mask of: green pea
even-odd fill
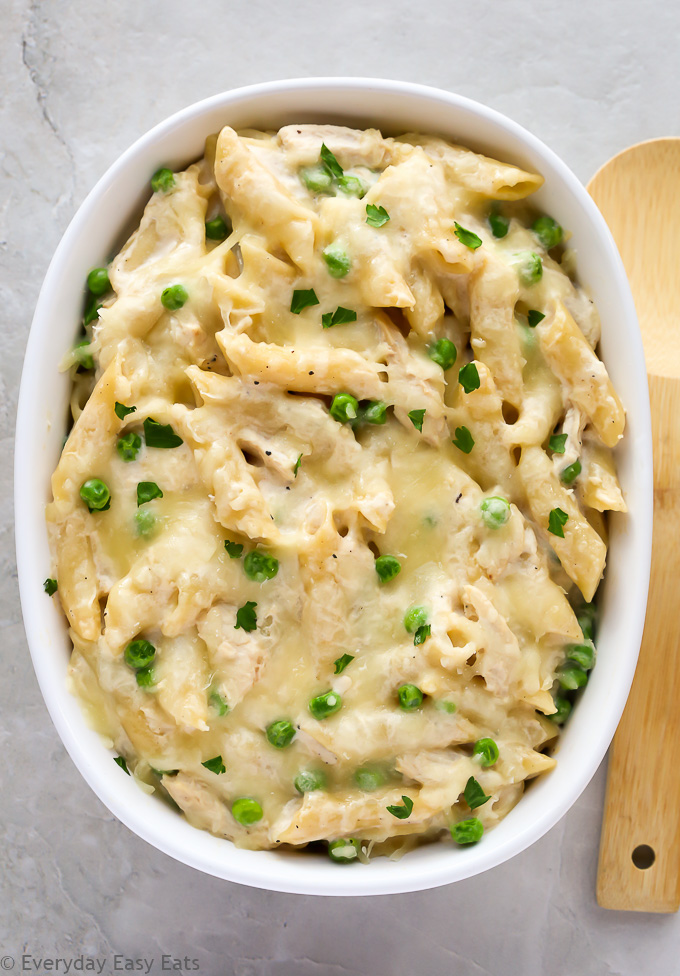
[[[351,261],[344,248],[335,241],[321,252],[330,275],[335,278],[342,278],[346,276],[351,269]]]
[[[413,710],[418,708],[422,705],[424,696],[421,690],[413,684],[409,683],[404,683],[398,689],[398,696],[400,707],[405,710]]]
[[[84,482],[80,489],[80,496],[87,506],[90,511],[103,511],[109,508],[110,504],[111,496],[109,489],[105,483],[99,479],[93,478]]]
[[[457,356],[457,351],[454,343],[449,338],[440,338],[431,344],[428,348],[428,356],[444,370],[447,370],[455,364]]]
[[[382,771],[376,768],[368,767],[362,767],[355,770],[353,778],[355,783],[362,791],[373,792],[382,786],[386,781],[386,776]]]
[[[295,789],[301,794],[325,788],[326,784],[326,776],[322,771],[312,770],[306,770],[299,773],[294,782]]]
[[[329,412],[332,418],[341,423],[346,423],[357,419],[358,413],[358,401],[351,394],[343,393],[339,393],[334,396]]]
[[[349,863],[357,860],[360,852],[360,841],[356,839],[337,839],[329,843],[328,848],[328,852],[330,859],[337,863]]]
[[[575,690],[586,685],[588,681],[588,674],[584,669],[574,662],[568,661],[557,670],[557,675],[560,685],[566,690]]]
[[[424,626],[427,622],[428,618],[428,612],[426,608],[421,606],[412,606],[406,613],[404,617],[404,626],[408,633],[415,633],[420,626]]]
[[[443,712],[448,714],[452,714],[456,713],[457,707],[455,703],[449,700],[441,699],[436,702],[435,705],[436,709]]]
[[[556,454],[564,454],[568,435],[564,433],[550,435],[548,448]]]
[[[483,825],[478,818],[473,817],[458,822],[450,827],[451,835],[454,841],[460,845],[472,844],[477,842],[482,838],[484,831]]]
[[[263,815],[263,810],[261,806],[255,799],[248,797],[239,797],[233,802],[231,810],[232,815],[237,822],[245,827],[251,825],[262,819]]]
[[[330,690],[322,694],[314,697],[309,702],[309,710],[315,719],[322,720],[339,711],[342,705],[342,700],[340,695]]]
[[[493,235],[496,239],[504,238],[508,232],[510,222],[508,218],[492,210],[488,217],[488,222]]]
[[[563,724],[566,720],[571,712],[572,708],[571,702],[565,696],[557,695],[554,700],[557,711],[548,717],[554,722],[559,725]]]
[[[510,515],[510,504],[506,499],[499,496],[492,496],[483,500],[480,506],[482,519],[487,528],[494,529],[498,529],[508,522]]]
[[[87,286],[91,294],[98,296],[102,295],[110,289],[110,281],[107,268],[99,267],[91,270],[87,277]]]
[[[221,241],[227,238],[230,232],[230,229],[222,215],[218,215],[205,223],[205,237],[210,240]]]
[[[151,180],[151,185],[153,192],[168,192],[175,184],[175,180],[173,172],[167,168],[161,168],[154,174]]]
[[[142,441],[140,436],[132,430],[122,435],[117,442],[117,451],[121,459],[126,463],[136,460],[138,453],[142,446]]]
[[[277,575],[279,568],[279,561],[274,557],[259,550],[253,550],[247,554],[243,562],[243,568],[245,573],[248,578],[256,582],[262,582],[273,579]]]
[[[516,264],[518,273],[521,283],[526,286],[530,286],[538,282],[542,278],[543,268],[541,257],[534,252],[528,250],[516,253]]]
[[[396,577],[401,570],[401,565],[399,561],[396,557],[389,555],[381,555],[375,561],[375,567],[380,583],[385,583],[390,581]]]
[[[474,743],[473,750],[473,757],[477,758],[481,766],[486,767],[492,766],[498,761],[499,755],[499,750],[497,744],[492,738],[485,737],[479,739]]]
[[[88,338],[83,338],[77,342],[73,348],[73,354],[80,367],[86,370],[90,370],[94,368],[94,360],[92,354],[89,350],[91,343]]]
[[[153,687],[156,683],[155,669],[151,666],[150,666],[137,670],[136,675],[136,680],[139,687],[146,689]]]
[[[131,668],[136,669],[144,668],[151,664],[155,657],[156,651],[155,646],[147,640],[138,638],[128,643],[124,652],[124,660]]]
[[[171,311],[175,311],[181,309],[187,301],[189,296],[185,288],[180,284],[175,284],[164,289],[161,295],[161,301],[164,307]]]
[[[377,425],[385,425],[387,418],[387,404],[382,401],[371,401],[367,406],[360,411],[359,418],[361,422]]]
[[[295,728],[291,722],[284,719],[273,722],[266,728],[266,736],[270,744],[278,749],[282,749],[290,745],[296,733]]]
[[[581,472],[582,468],[580,461],[577,460],[568,466],[561,472],[560,477],[561,482],[568,486],[574,482]]]
[[[591,640],[583,643],[575,643],[567,645],[565,649],[568,660],[575,661],[583,670],[588,670],[592,669],[595,663],[595,648]]]
[[[155,531],[157,521],[155,515],[150,510],[143,510],[135,513],[134,517],[137,534],[143,538],[149,538]]]
[[[300,178],[305,187],[313,193],[322,193],[330,191],[332,183],[332,175],[325,166],[319,165],[315,165],[302,168],[299,173]]]
[[[532,229],[545,249],[550,250],[561,242],[563,238],[563,229],[554,219],[546,215],[537,218],[532,225]]]
[[[344,174],[337,179],[337,185],[341,191],[348,195],[356,197],[360,199],[364,197],[368,190],[367,184],[358,177]]]
[[[224,717],[229,711],[229,707],[227,701],[220,693],[214,691],[209,694],[209,703],[216,713],[218,717]]]
[[[584,604],[578,609],[577,616],[578,622],[584,637],[589,640],[593,640],[595,633],[595,622],[596,610],[593,604]]]

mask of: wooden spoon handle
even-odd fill
[[[653,432],[654,470],[654,517],[652,566],[648,606],[640,656],[631,692],[611,748],[598,872],[597,899],[602,908],[652,912],[676,912],[680,906],[680,378],[649,376]]]

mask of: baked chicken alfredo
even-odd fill
[[[542,178],[432,137],[410,134],[398,138],[333,126],[293,125],[274,133],[225,129],[207,142],[204,159],[181,172],[159,169],[138,228],[109,266],[89,273],[84,335],[66,359],[74,375],[71,431],[53,477],[53,499],[47,510],[54,561],[48,592],[56,589],[74,641],[69,677],[94,726],[111,742],[118,764],[147,790],[170,796],[191,824],[251,849],[323,843],[338,862],[402,852],[424,841],[475,843],[518,803],[527,780],[552,769],[551,749],[594,660],[592,600],[606,564],[605,510],[626,511],[611,452],[624,430],[624,409],[597,354],[599,323],[595,307],[573,279],[573,258],[557,220],[526,204]]]

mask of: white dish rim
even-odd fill
[[[651,427],[642,341],[624,268],[605,222],[583,186],[560,159],[531,133],[496,111],[460,95],[412,83],[366,78],[304,78],[262,83],[218,94],[177,112],[144,134],[112,164],[79,207],[55,251],[40,293],[28,341],[18,404],[15,465],[15,501],[18,577],[26,633],[40,687],[55,726],[77,768],[108,809],[140,837],[180,861],[219,878],[282,892],[330,895],[390,894],[434,887],[473,876],[507,860],[543,836],[572,806],[599,766],[618,724],[633,676],[643,628],[651,553],[652,497]],[[72,275],[72,255],[80,235],[85,234],[115,186],[151,150],[199,120],[223,110],[225,124],[233,112],[264,100],[310,105],[320,99],[338,97],[421,102],[424,111],[462,116],[519,147],[517,153],[536,160],[560,182],[560,192],[573,200],[579,221],[589,228],[581,246],[597,244],[596,257],[611,278],[618,329],[625,336],[625,353],[615,351],[613,326],[605,330],[612,350],[604,355],[621,357],[621,369],[634,383],[627,396],[630,423],[627,472],[637,506],[616,531],[627,556],[625,568],[608,570],[604,626],[618,639],[617,668],[600,661],[564,739],[557,768],[578,753],[571,778],[558,790],[544,790],[545,776],[532,791],[545,794],[544,808],[536,811],[531,790],[505,820],[474,847],[454,850],[453,846],[429,845],[395,863],[381,858],[364,867],[341,868],[324,859],[271,852],[241,851],[228,842],[191,828],[181,817],[147,796],[103,757],[111,755],[87,726],[64,681],[65,663],[56,661],[54,647],[64,643],[65,627],[54,607],[46,607],[42,584],[50,564],[45,562],[46,533],[42,511],[49,485],[35,483],[36,450],[54,456],[55,430],[40,387],[49,383],[47,358],[61,281]],[[70,321],[60,329],[65,349],[78,324]],[[318,108],[298,110],[299,116],[320,115]],[[364,107],[345,113],[354,117],[371,113]],[[611,621],[613,600],[623,622]],[[289,108],[284,113],[292,122],[295,113]]]

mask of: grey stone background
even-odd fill
[[[680,919],[671,917],[610,913],[596,907],[594,886],[604,784],[603,768],[571,812],[531,850],[481,877],[431,892],[370,899],[315,899],[256,891],[205,877],[149,847],[116,821],[92,794],[66,756],[43,706],[28,656],[18,604],[12,533],[11,466],[14,414],[24,346],[38,290],[52,252],[78,204],[106,168],[138,135],[173,111],[214,92],[262,80],[305,75],[374,75],[429,83],[476,98],[510,115],[550,144],[584,181],[612,154],[643,138],[680,134],[680,4],[643,4],[625,0],[572,0],[568,3],[522,0],[372,0],[296,0],[163,0],[0,0],[0,123],[2,162],[0,204],[0,415],[1,644],[0,806],[1,822],[0,956],[11,955],[19,973],[22,951],[33,955],[30,970],[43,973],[37,958],[84,954],[106,959],[104,973],[113,972],[113,955],[154,958],[153,973],[161,972],[162,953],[198,959],[200,973],[241,976],[407,976],[572,976],[668,976],[680,972]]]

